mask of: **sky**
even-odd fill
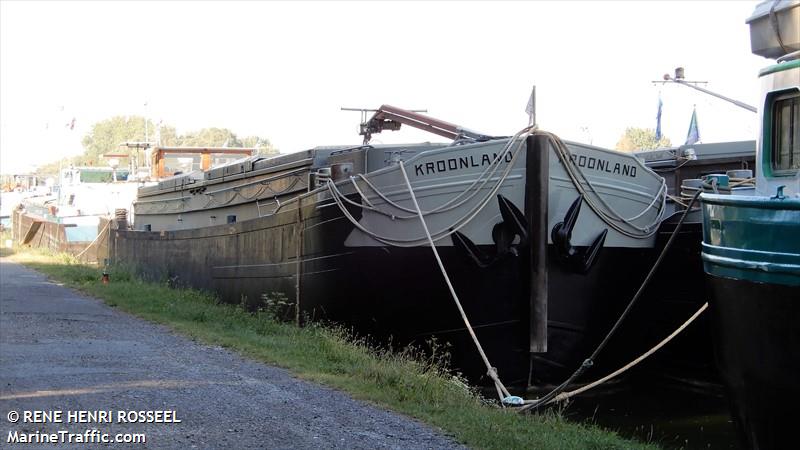
[[[755,106],[758,98],[757,72],[772,61],[751,54],[746,19],[753,13],[756,1],[580,2],[258,2],[152,2],[44,2],[0,1],[0,173],[18,173],[59,158],[82,153],[80,141],[95,123],[116,115],[141,115],[176,127],[180,134],[208,127],[229,128],[239,136],[256,135],[267,138],[284,153],[321,145],[358,144],[359,113],[339,111],[341,107],[375,108],[384,103],[408,109],[427,109],[429,115],[491,135],[512,135],[527,124],[526,106],[533,84],[537,93],[537,121],[540,127],[568,139],[613,148],[627,127],[655,128],[659,92],[663,101],[662,130],[677,146],[685,141],[692,112],[696,106],[702,142],[754,139],[757,127],[755,114],[682,86],[651,83],[682,65],[687,79],[708,81],[707,88]],[[442,138],[411,130],[376,135],[372,143],[438,141]]]

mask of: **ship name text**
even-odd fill
[[[414,166],[416,176],[427,175],[468,168],[480,167],[492,164],[498,157],[496,153],[492,155],[488,154],[463,156],[455,158],[444,159],[418,164]],[[508,151],[503,158],[505,163],[510,163],[514,156]]]

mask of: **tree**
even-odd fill
[[[126,147],[119,147],[122,143],[131,141],[140,142],[154,139],[156,131],[152,122],[140,116],[117,116],[94,124],[88,134],[83,138],[84,154],[72,160],[75,165],[92,165],[103,164],[101,156],[106,153],[125,154],[130,154],[131,150]],[[145,123],[147,123],[147,136],[146,134]]]
[[[156,138],[154,140],[157,145],[168,147],[179,146],[181,145],[180,142],[181,137],[178,135],[175,127],[168,125],[160,125],[157,129],[155,134]]]
[[[236,135],[231,130],[224,128],[215,128],[205,128],[198,131],[182,136],[181,142],[181,146],[196,147],[244,147]]]
[[[628,127],[617,143],[615,148],[618,150],[632,152],[632,151],[647,150],[671,146],[671,141],[667,138],[662,136],[661,140],[656,140],[654,129],[649,129],[633,127]]]
[[[145,118],[140,116],[116,116],[94,124],[89,132],[81,141],[85,151],[82,155],[62,159],[40,166],[36,172],[40,175],[57,175],[60,169],[71,165],[82,166],[106,166],[107,162],[101,156],[107,153],[131,155],[132,150],[120,145],[125,142],[132,141],[145,141],[146,136],[145,123]],[[151,140],[154,138],[155,130],[153,123],[148,120],[147,125],[148,129],[147,138]]]

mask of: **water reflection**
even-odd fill
[[[607,429],[616,431],[623,436],[646,442],[651,442],[668,449],[739,449],[736,433],[730,417],[727,400],[721,386],[712,384],[697,385],[641,374],[599,387],[571,399],[567,405],[560,407],[565,418],[574,421],[593,423]]]

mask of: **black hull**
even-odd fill
[[[686,221],[682,227],[643,296],[622,329],[620,339],[641,341],[653,345],[666,337],[685,322],[690,317],[710,298],[710,290],[707,285],[701,259],[702,223]],[[719,376],[715,366],[709,313],[705,312],[667,345],[651,356],[644,365],[652,372],[674,380],[702,387],[721,389]],[[651,262],[654,262],[656,255],[664,246],[675,230],[676,220],[662,223]]]
[[[640,258],[641,250],[607,249],[593,273],[585,276],[567,273],[556,268],[550,270],[548,337],[548,353],[534,354],[531,366],[529,348],[528,309],[524,263],[514,259],[494,267],[481,269],[452,247],[440,248],[440,255],[462,304],[488,357],[506,383],[525,386],[530,382],[536,385],[557,383],[563,380],[588,356],[619,314],[642,277],[618,270],[622,263]],[[314,274],[303,274],[302,312],[311,316],[349,325],[360,333],[376,337],[382,343],[391,337],[393,342],[402,345],[411,343],[425,348],[431,337],[448,344],[453,366],[474,382],[484,382],[486,370],[453,302],[430,248],[396,249],[351,249],[352,253],[340,263],[313,269]],[[603,360],[616,363],[621,359],[608,356]]]
[[[714,293],[714,300],[711,305],[717,362],[731,402],[734,420],[744,442],[753,449],[778,449],[795,447],[797,438],[795,428],[800,421],[800,339],[800,287],[761,283],[709,276],[709,283]]]
[[[484,383],[486,371],[453,302],[429,246],[403,247],[381,245],[358,230],[324,191],[316,191],[284,202],[275,214],[228,225],[160,232],[114,231],[111,249],[112,260],[136,264],[141,270],[217,292],[224,301],[245,302],[253,309],[264,306],[264,297],[282,296],[294,310],[287,311],[287,318],[335,321],[383,343],[391,337],[393,345],[417,344],[423,347],[432,337],[450,345],[453,366],[474,382]],[[551,232],[547,217],[549,200],[580,205],[583,200],[565,199],[562,187],[551,192],[547,186],[549,165],[539,138],[529,138],[524,183],[509,182],[509,189],[521,204],[520,191],[524,189],[524,204],[510,205],[510,200],[496,196],[497,204],[483,209],[485,226],[492,224],[491,238],[496,244],[476,246],[470,242],[490,243],[488,232],[473,230],[455,245],[443,240],[436,244],[463,306],[489,358],[506,384],[541,386],[560,383],[575,370],[603,338],[640,285],[655,256],[649,240],[631,239],[612,229],[604,242],[606,227],[601,220],[572,215],[584,224],[581,231],[584,244],[588,235],[604,246],[585,275],[584,247],[576,249],[562,236],[559,249],[573,258],[558,258],[556,247],[545,243]],[[614,338],[589,375],[595,377],[630,361],[669,333],[671,329],[649,341],[635,332],[627,339]],[[371,220],[357,204],[361,196],[350,192],[351,204],[346,206],[353,221]],[[390,232],[407,231],[403,222],[384,221],[372,231]],[[547,315],[537,314],[545,306],[537,301],[546,283],[537,267],[547,272]],[[540,349],[545,316],[548,352],[532,354],[531,349]],[[490,215],[494,209],[502,219],[502,227]]]

